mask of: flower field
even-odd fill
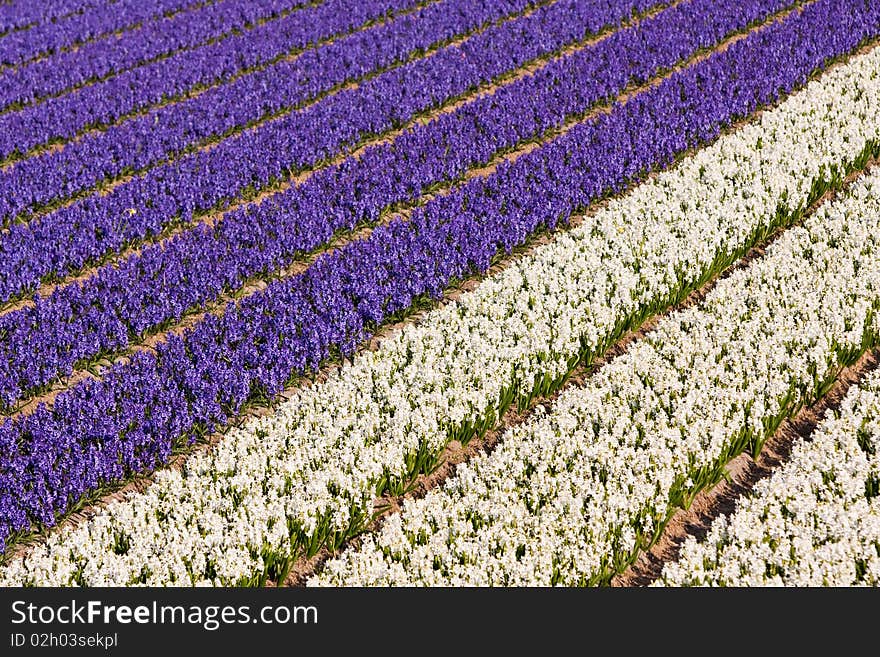
[[[92,0],[0,3],[0,585],[18,586],[877,586],[880,581],[880,8],[878,0]]]

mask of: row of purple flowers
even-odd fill
[[[25,18],[25,25],[34,20],[38,23],[29,29],[11,33],[0,39],[0,65],[15,65],[98,37],[129,28],[143,22],[160,17],[166,13],[178,11],[205,2],[201,0],[119,0],[113,4],[86,2],[76,0],[72,2],[50,3],[34,1],[21,4],[28,9],[18,15]],[[65,10],[74,7],[79,8],[71,12]],[[16,25],[21,25],[20,18]]]
[[[115,74],[181,50],[195,48],[215,39],[230,35],[235,31],[247,29],[258,21],[269,20],[306,4],[311,0],[220,0],[215,3],[180,12],[166,18],[151,21],[122,38],[106,38],[87,43],[76,49],[0,72],[0,110],[31,103],[50,95],[58,95],[71,88]]]
[[[86,130],[104,127],[195,89],[222,83],[254,67],[267,65],[320,40],[335,36],[396,11],[416,6],[422,0],[326,0],[317,6],[304,9],[203,47],[180,52],[170,57],[126,71],[108,79],[0,116],[0,159],[26,153],[38,146],[71,139]]]
[[[8,219],[89,188],[103,180],[115,178],[126,171],[141,171],[186,149],[297,106],[342,84],[375,72],[435,44],[440,44],[487,22],[517,12],[530,4],[532,0],[506,0],[487,4],[478,0],[446,0],[364,31],[356,32],[304,53],[293,61],[284,60],[228,84],[213,88],[194,98],[160,108],[102,132],[90,133],[58,152],[48,152],[26,160],[0,173],[0,187],[7,191],[0,200],[0,217]]]
[[[19,0],[16,2],[0,5],[0,37],[13,31],[26,29],[48,21],[62,19],[82,12],[97,5],[101,4],[101,0],[60,0],[49,4],[28,2],[24,0]]]

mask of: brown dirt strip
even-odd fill
[[[123,361],[137,351],[153,349],[171,335],[179,335],[209,314],[222,314],[229,301],[242,299],[267,287],[268,283],[302,273],[320,256],[337,250],[352,242],[368,238],[376,227],[387,224],[396,218],[408,219],[413,209],[440,195],[447,194],[468,181],[478,177],[487,177],[504,161],[511,162],[567,132],[576,125],[608,112],[614,107],[610,104],[600,104],[581,116],[570,120],[561,128],[549,131],[534,141],[530,141],[511,151],[496,156],[489,164],[472,169],[457,179],[437,188],[413,202],[400,205],[386,213],[377,225],[339,234],[310,254],[297,260],[291,265],[264,276],[253,277],[234,292],[220,295],[216,300],[189,311],[171,328],[151,332],[143,339],[118,352],[78,365],[72,375],[59,380],[39,393],[28,397],[12,412],[0,412],[0,416],[26,415],[34,411],[40,403],[51,404],[59,393],[87,378],[100,378],[103,369]],[[656,85],[676,71],[690,64],[686,62],[643,85],[628,87],[619,98],[621,102]],[[3,310],[0,315],[25,306],[32,306],[34,302],[27,300]],[[737,34],[719,47],[719,52],[743,36]],[[399,136],[400,130],[396,134],[385,136],[379,143],[390,141]],[[296,185],[315,172],[297,175]],[[690,63],[704,59],[714,50],[697,56]],[[361,146],[353,156],[358,157],[367,146]],[[80,275],[74,282],[85,280],[89,275]],[[261,202],[270,195],[265,195],[255,202]],[[452,106],[440,112],[454,111]],[[222,214],[208,224],[215,223]]]
[[[367,343],[357,348],[355,355],[378,349],[382,341],[392,337],[407,325],[419,323],[429,311],[443,307],[463,294],[475,289],[488,277],[500,271],[516,259],[534,252],[538,248],[552,240],[557,231],[566,231],[580,225],[585,219],[606,207],[611,199],[604,199],[597,202],[586,211],[571,217],[569,225],[535,235],[526,245],[515,248],[511,254],[500,258],[484,274],[462,281],[453,289],[446,291],[441,299],[427,306],[414,309],[402,319],[381,326]],[[54,527],[23,537],[4,555],[0,555],[0,563],[24,551],[47,534],[90,518],[107,504],[125,498],[129,492],[144,492],[154,480],[155,473],[134,475],[123,483],[109,484],[84,500]],[[269,404],[249,405],[226,427],[206,437],[200,443],[174,450],[174,455],[162,469],[182,467],[189,456],[210,449],[219,442],[230,428],[242,426],[248,420],[274,412],[274,407],[314,384],[323,382],[343,364],[337,360],[326,362],[313,377],[303,377],[283,390],[275,400],[270,400]],[[771,110],[786,100],[791,94],[786,94],[773,103],[735,122],[721,131],[719,137],[735,132],[744,126],[758,121],[763,112]],[[809,76],[808,81],[816,79],[858,55],[866,53],[880,45],[879,40],[862,47]],[[628,341],[626,335],[607,350],[603,359],[597,359],[593,371],[636,338],[637,331],[632,331],[633,335]],[[626,185],[616,197],[625,195],[638,186],[656,178],[662,171],[652,171],[639,181]],[[778,231],[762,244],[753,248],[744,258],[753,258],[763,253],[762,248],[775,238]],[[655,325],[649,317],[639,328],[642,334]],[[691,156],[702,148],[692,148],[682,154],[678,160]],[[569,378],[572,383],[582,382],[576,368]],[[690,298],[666,312],[682,307]],[[533,401],[532,408],[548,398]],[[479,445],[478,438],[474,437],[469,444]],[[725,276],[726,272],[721,272],[717,279]],[[714,285],[712,280],[703,286]],[[299,571],[292,569],[292,576]],[[320,553],[314,558],[320,560]],[[872,166],[870,161],[865,168]]]
[[[0,116],[45,103],[49,100],[61,97],[112,79],[130,71],[171,58],[178,54],[206,47],[224,40],[241,33],[250,31],[264,24],[280,20],[311,5],[305,5],[286,9],[269,18],[260,18],[241,29],[237,28],[213,37],[192,46],[184,46],[172,52],[164,53],[144,60],[129,68],[92,77],[59,91],[53,92],[29,101],[14,103],[0,110]],[[101,38],[123,37],[126,33],[139,29],[144,26],[146,21],[131,27],[109,33]],[[212,4],[217,0],[212,0],[193,7],[188,7],[175,13],[200,9],[208,4]],[[87,42],[83,42],[72,48],[68,47],[65,51],[77,50]],[[148,21],[161,20],[166,16],[161,16]],[[26,63],[31,63],[37,60],[32,60]]]
[[[681,310],[698,305],[722,281],[765,255],[767,248],[789,229],[802,224],[803,220],[825,203],[833,200],[854,181],[879,164],[880,160],[872,160],[865,169],[848,175],[841,191],[829,191],[807,209],[800,221],[774,231],[769,237],[750,249],[746,255],[692,292],[681,302],[649,318],[621,338],[590,366],[577,365],[563,386],[553,394],[534,400],[526,411],[521,412],[513,405],[496,426],[483,437],[476,436],[464,446],[456,441],[451,442],[443,453],[441,466],[431,473],[418,476],[410,485],[410,492],[400,496],[383,495],[374,501],[374,518],[364,533],[378,532],[385,517],[400,512],[406,501],[422,498],[455,474],[455,466],[481,453],[491,453],[507,431],[529,420],[538,405],[550,411],[556,399],[568,389],[584,386],[593,373],[627,352],[631,344],[641,340],[665,318]],[[752,484],[781,462],[780,456],[787,456],[792,440],[808,436],[830,403],[839,404],[849,385],[868,369],[877,366],[880,348],[862,356],[857,363],[843,370],[829,393],[813,406],[786,420],[774,436],[765,443],[757,465],[745,452],[733,459],[728,467],[735,484],[722,483],[711,490],[698,493],[689,509],[677,512],[658,541],[649,552],[641,554],[634,567],[612,580],[612,586],[643,586],[659,574],[664,562],[676,553],[686,534],[701,530],[705,533],[712,518],[725,511],[735,500],[740,480]],[[310,576],[316,573],[323,563],[337,554],[323,547],[313,558],[296,560],[284,586],[303,586]],[[361,541],[356,536],[345,543],[342,549],[357,549]]]

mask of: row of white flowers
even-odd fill
[[[716,483],[731,456],[752,445],[757,449],[785,416],[817,396],[838,371],[877,339],[875,313],[880,307],[880,173],[858,182],[844,200],[825,205],[801,227],[789,229],[760,259],[720,282],[698,306],[672,314],[622,356],[601,369],[582,387],[567,389],[552,408],[507,433],[496,451],[463,464],[446,485],[411,503],[386,521],[378,532],[363,536],[362,546],[329,561],[311,585],[585,585],[605,583],[655,537],[675,508],[704,486]],[[748,516],[754,538],[760,510]]]
[[[668,564],[654,586],[880,586],[880,371],[876,370],[849,391],[837,412],[828,413],[809,440],[795,443],[788,463],[754,487],[752,493],[739,501],[734,513],[717,518],[702,543],[691,537],[684,544],[678,562]]]
[[[777,224],[786,223],[843,168],[863,162],[880,135],[880,49],[838,67],[750,125],[720,140],[587,219],[579,226],[485,281],[479,288],[381,343],[379,350],[363,354],[321,384],[304,389],[272,414],[230,432],[214,450],[191,457],[182,471],[163,471],[146,492],[112,505],[78,527],[54,532],[24,558],[13,559],[0,571],[0,583],[54,585],[253,583],[284,575],[293,555],[312,552],[323,544],[334,546],[364,525],[378,490],[398,490],[411,474],[427,468],[450,439],[464,440],[492,425],[511,403],[523,404],[559,385],[579,358],[589,361],[625,330],[680,297],[683,292],[740,255],[746,247]],[[780,212],[780,199],[784,199],[793,212]]]

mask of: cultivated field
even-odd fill
[[[0,3],[0,584],[7,586],[548,586],[880,586],[880,62],[880,0],[49,0]]]

